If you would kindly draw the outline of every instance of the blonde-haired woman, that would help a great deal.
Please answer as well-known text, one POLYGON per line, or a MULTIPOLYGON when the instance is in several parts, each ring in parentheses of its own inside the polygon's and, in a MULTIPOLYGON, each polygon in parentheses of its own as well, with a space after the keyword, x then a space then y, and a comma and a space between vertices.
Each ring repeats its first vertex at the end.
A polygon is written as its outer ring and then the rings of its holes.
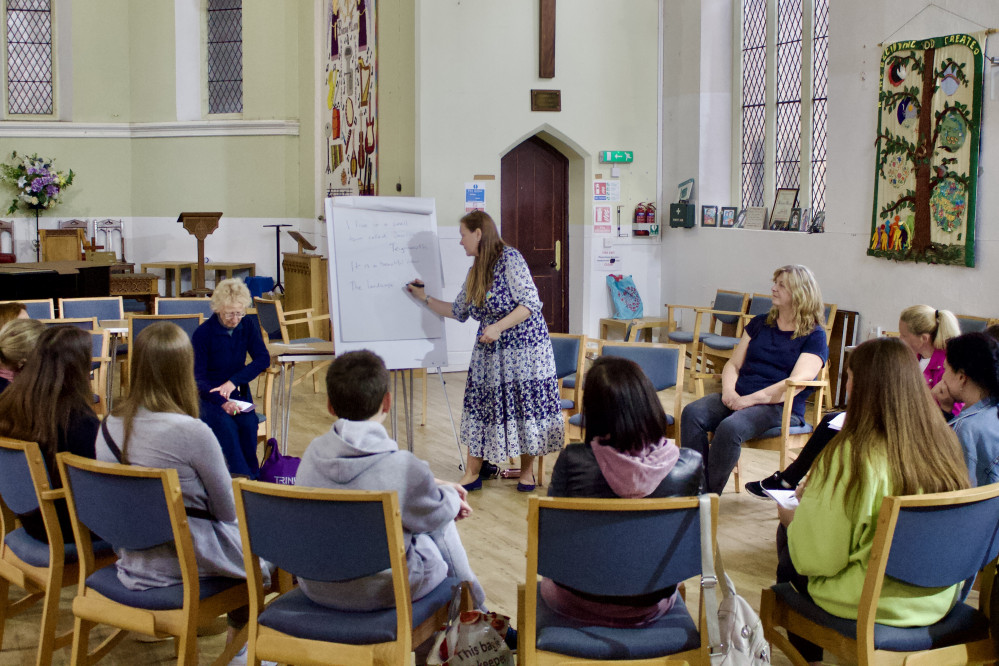
MULTIPOLYGON (((803 265, 788 265, 777 269, 773 274, 772 307, 768 314, 755 317, 746 326, 741 339, 722 371, 722 393, 706 396, 686 406, 681 419, 681 444, 699 451, 705 460, 706 491, 721 494, 740 456, 742 443, 780 425, 787 378, 800 381, 814 380, 828 358, 828 348, 822 321, 823 305, 819 288, 812 272, 803 265), (709 447, 708 436, 712 431, 714 435, 709 447)), ((792 426, 803 422, 805 404, 810 388, 794 396, 792 426)))
MULTIPOLYGON (((800 504, 795 511, 778 507, 781 525, 778 529, 778 582, 787 582, 831 615, 856 620, 882 501, 885 496, 943 492, 970 487, 963 452, 954 433, 937 414, 927 386, 910 351, 898 339, 880 338, 860 344, 849 357, 847 379, 848 407, 842 429, 818 457, 806 487, 799 486, 800 504)), ((932 625, 947 615, 959 596, 960 585, 944 588, 919 588, 886 577, 877 608, 876 623, 900 627, 932 625)), ((821 649, 793 635, 789 638, 807 662, 819 662, 821 649)))
POLYGON ((461 426, 461 436, 468 449, 468 458, 461 484, 468 490, 481 489, 481 477, 494 473, 496 466, 483 466, 483 459, 498 462, 520 455, 521 473, 518 490, 532 492, 536 484, 533 462, 536 456, 555 452, 561 448, 564 435, 553 352, 538 293, 525 260, 519 252, 502 241, 491 217, 480 210, 464 215, 460 222, 461 245, 474 260, 463 287, 453 303, 429 297, 419 280, 409 284, 409 292, 438 315, 464 321, 470 316, 480 322, 468 372, 461 426))
POLYGON ((249 291, 244 283, 235 278, 218 283, 211 299, 211 307, 214 314, 195 331, 192 339, 194 351, 194 374, 200 398, 200 418, 210 427, 217 439, 232 475, 256 478, 259 472, 257 453, 258 418, 255 412, 241 412, 234 400, 252 402, 253 398, 248 384, 269 366, 270 358, 255 316, 246 317, 246 310, 252 301, 249 291), (251 360, 246 362, 247 353, 251 360))
MULTIPOLYGON (((98 460, 149 467, 177 469, 200 577, 245 578, 245 574, 231 478, 221 451, 210 428, 199 419, 199 398, 194 376, 194 353, 188 336, 180 327, 168 322, 159 322, 149 326, 137 336, 132 354, 133 370, 131 392, 102 424, 95 447, 98 460)), ((173 586, 182 582, 175 549, 171 543, 163 546, 138 551, 122 550, 116 563, 118 579, 126 588, 137 590, 173 586)), ((230 625, 237 628, 246 623, 245 612, 230 615, 230 625)))
MULTIPOLYGON (((907 307, 901 312, 899 320, 899 337, 916 355, 920 362, 926 382, 931 389, 935 389, 943 376, 947 341, 961 334, 958 321, 955 315, 947 310, 938 310, 928 305, 920 304, 907 307)), ((947 417, 959 414, 964 403, 955 403, 943 390, 933 390, 932 394, 947 417)))
POLYGON ((23 367, 28 357, 35 350, 40 335, 45 330, 45 326, 37 320, 16 318, 0 326, 0 393, 6 388, 23 367))

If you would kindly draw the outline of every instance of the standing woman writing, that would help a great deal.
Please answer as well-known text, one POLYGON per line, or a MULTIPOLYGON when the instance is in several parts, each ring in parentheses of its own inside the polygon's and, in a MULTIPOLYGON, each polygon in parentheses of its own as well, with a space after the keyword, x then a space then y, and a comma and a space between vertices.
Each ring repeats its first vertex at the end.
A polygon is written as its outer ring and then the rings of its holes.
POLYGON ((427 296, 422 283, 415 281, 408 286, 410 293, 438 315, 464 321, 470 316, 480 322, 468 372, 461 424, 461 437, 468 448, 468 457, 461 483, 468 490, 480 489, 483 460, 499 462, 513 456, 521 457, 521 474, 518 491, 529 492, 535 489, 534 457, 559 451, 564 440, 564 427, 561 412, 552 346, 541 310, 542 304, 525 260, 519 252, 502 241, 491 216, 476 210, 460 220, 461 245, 474 260, 465 282, 453 303, 427 296))

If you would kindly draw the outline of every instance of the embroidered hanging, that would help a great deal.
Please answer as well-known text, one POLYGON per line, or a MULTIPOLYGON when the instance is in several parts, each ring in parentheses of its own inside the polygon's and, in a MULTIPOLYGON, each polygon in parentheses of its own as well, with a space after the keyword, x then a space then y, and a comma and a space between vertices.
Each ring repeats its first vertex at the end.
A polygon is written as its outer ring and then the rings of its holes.
POLYGON ((981 121, 984 32, 893 43, 885 47, 881 60, 880 106, 876 150, 874 207, 868 255, 891 259, 974 267, 974 234, 981 121))

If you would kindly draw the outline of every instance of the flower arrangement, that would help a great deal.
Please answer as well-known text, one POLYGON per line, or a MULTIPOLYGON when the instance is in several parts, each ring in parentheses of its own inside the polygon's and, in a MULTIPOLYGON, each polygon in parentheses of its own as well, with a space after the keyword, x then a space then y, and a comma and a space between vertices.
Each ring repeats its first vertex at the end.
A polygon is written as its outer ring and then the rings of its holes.
POLYGON ((15 152, 11 152, 10 159, 14 164, 0 163, 0 180, 6 182, 18 190, 18 195, 12 201, 6 214, 13 214, 22 203, 28 208, 37 211, 50 208, 59 203, 62 191, 72 183, 75 175, 71 169, 68 173, 53 170, 53 160, 41 158, 36 154, 22 156, 15 152))

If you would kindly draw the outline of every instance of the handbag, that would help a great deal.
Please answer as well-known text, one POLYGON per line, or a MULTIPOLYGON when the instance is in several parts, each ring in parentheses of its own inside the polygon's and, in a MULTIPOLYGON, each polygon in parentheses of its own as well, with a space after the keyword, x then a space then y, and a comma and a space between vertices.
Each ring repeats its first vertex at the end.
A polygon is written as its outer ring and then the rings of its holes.
POLYGON ((699 502, 702 565, 701 592, 705 605, 709 652, 712 666, 759 666, 770 664, 770 646, 764 637, 762 624, 758 616, 747 601, 737 594, 734 584, 725 571, 720 552, 712 549, 711 530, 711 504, 709 495, 700 495, 699 502), (723 600, 719 607, 715 588, 721 582, 723 600), (720 576, 715 575, 715 562, 720 576))
POLYGON ((640 318, 644 316, 643 304, 632 276, 615 275, 609 274, 606 279, 614 306, 613 319, 629 319, 640 318))
POLYGON ((298 468, 301 462, 301 458, 282 454, 275 438, 269 438, 264 451, 270 450, 260 468, 258 480, 273 483, 285 485, 295 485, 298 468))
POLYGON ((448 622, 438 631, 427 659, 428 666, 513 666, 514 660, 510 649, 505 642, 506 635, 509 628, 509 617, 493 612, 469 611, 461 612, 462 585, 456 585, 449 608, 448 622))

